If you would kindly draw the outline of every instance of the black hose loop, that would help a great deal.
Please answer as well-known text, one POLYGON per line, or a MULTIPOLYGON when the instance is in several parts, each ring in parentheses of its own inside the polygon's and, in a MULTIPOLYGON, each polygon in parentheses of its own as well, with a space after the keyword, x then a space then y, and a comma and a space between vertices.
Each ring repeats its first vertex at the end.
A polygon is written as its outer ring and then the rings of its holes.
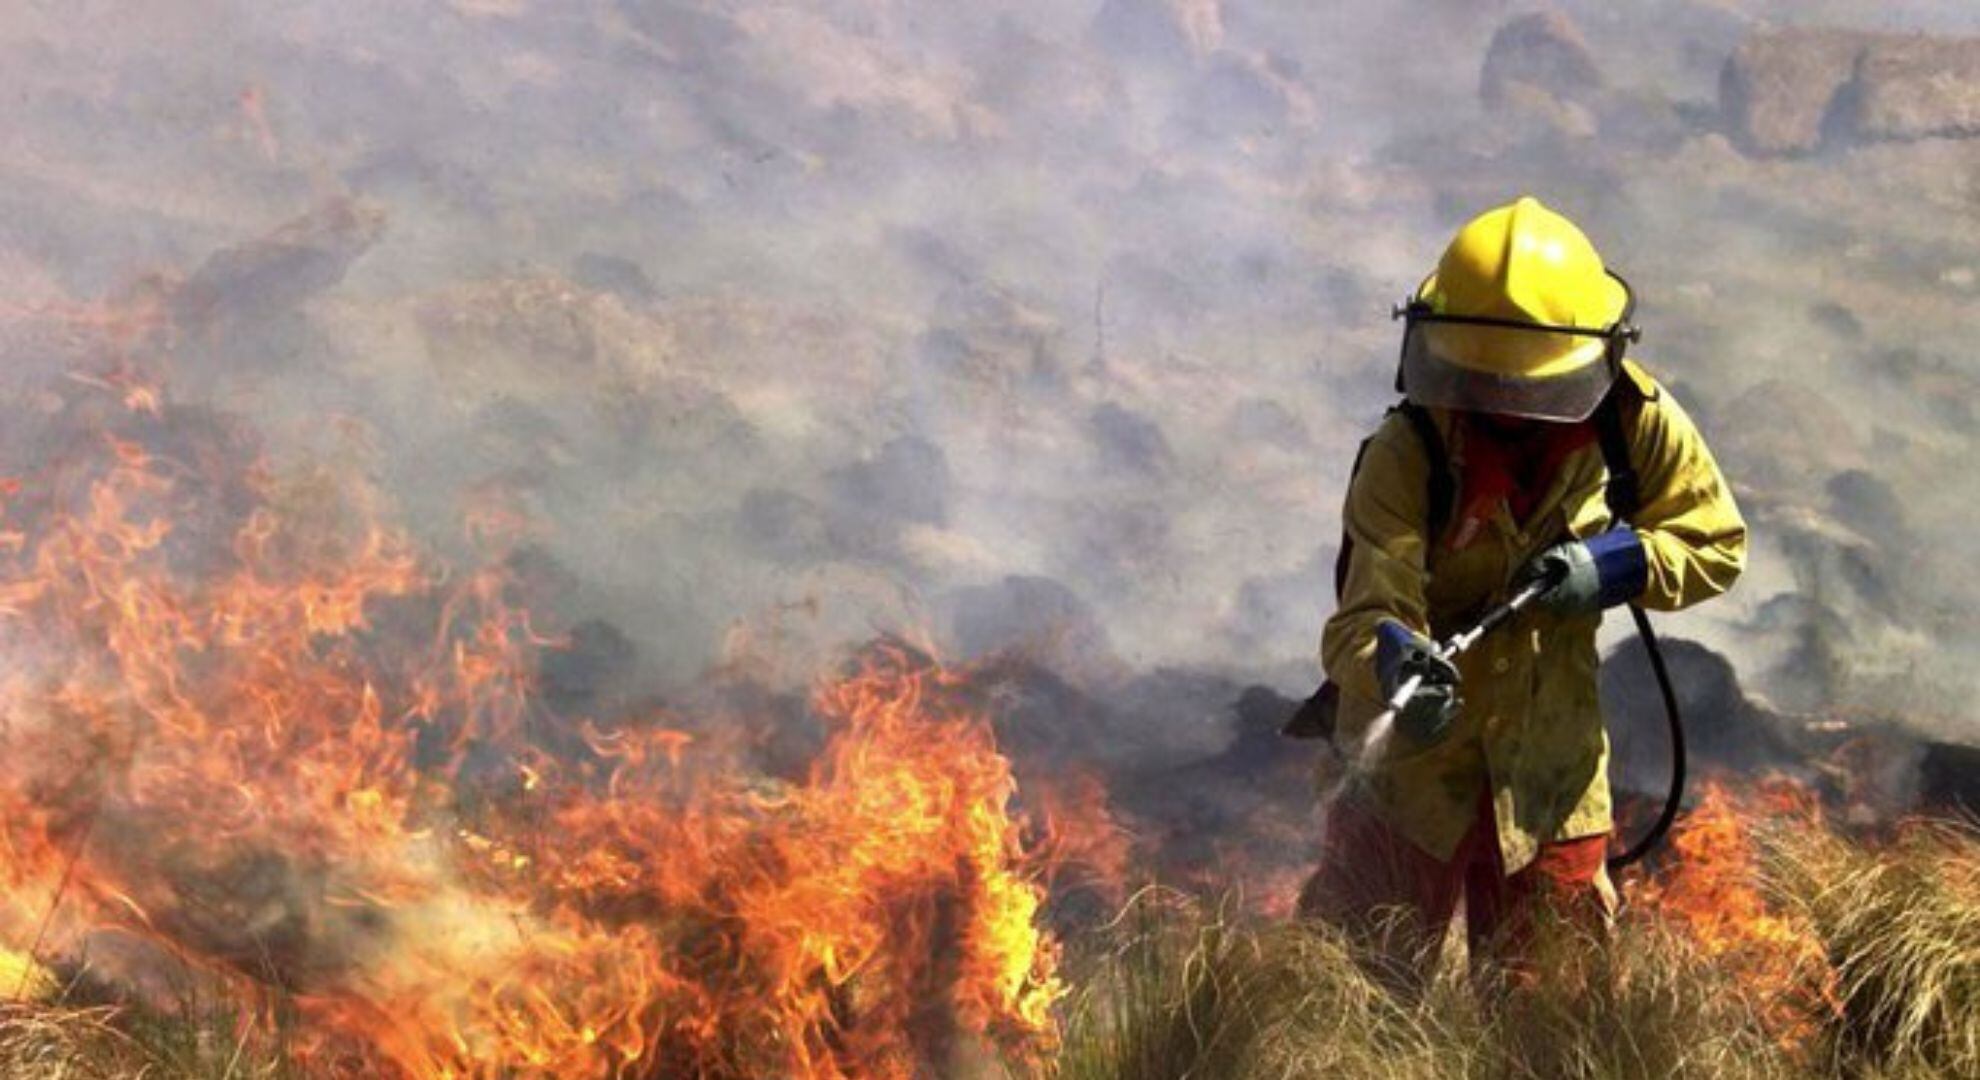
POLYGON ((1626 851, 1607 860, 1607 869, 1612 873, 1639 861, 1659 844, 1669 832, 1681 808, 1686 780, 1687 761, 1682 719, 1674 687, 1657 638, 1647 615, 1640 606, 1631 604, 1630 611, 1648 656, 1656 682, 1663 697, 1671 744, 1672 774, 1669 789, 1661 814, 1649 832, 1626 851))

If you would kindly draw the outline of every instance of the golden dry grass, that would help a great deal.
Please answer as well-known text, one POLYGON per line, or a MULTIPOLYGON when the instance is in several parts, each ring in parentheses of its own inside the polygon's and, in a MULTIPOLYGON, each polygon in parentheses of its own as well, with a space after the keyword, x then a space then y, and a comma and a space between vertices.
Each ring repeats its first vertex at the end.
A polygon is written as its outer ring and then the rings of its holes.
POLYGON ((1057 1076, 1063 1080, 1155 1080, 1230 1077, 1366 1077, 1402 1080, 1484 1077, 1629 1077, 1768 1078, 1793 1076, 1794 1070, 1756 1015, 1713 965, 1684 942, 1653 923, 1626 922, 1606 949, 1562 938, 1545 948, 1540 967, 1546 977, 1513 985, 1487 976, 1477 986, 1448 967, 1417 1002, 1403 1003, 1362 972, 1345 943, 1325 929, 1293 924, 1239 925, 1183 899, 1143 897, 1115 931, 1116 946, 1085 974, 1071 1010, 1057 1076))
POLYGON ((1069 1005, 1066 1038, 1055 1075, 1067 1080, 1116 1080, 1227 1076, 1324 1075, 1412 1078, 1440 1075, 1436 1055, 1445 1044, 1429 1011, 1407 1008, 1358 972, 1340 941, 1293 924, 1244 925, 1181 896, 1150 891, 1137 898, 1103 937, 1109 945, 1075 973, 1080 986, 1069 1005))
POLYGON ((230 1018, 222 1015, 165 1014, 130 1007, 17 1001, 0 1003, 0 1076, 13 1080, 290 1080, 302 1075, 264 1034, 237 1030, 230 1018))
POLYGON ((1938 820, 1908 823, 1889 845, 1872 850, 1814 829, 1783 830, 1770 836, 1767 871, 1779 902, 1808 918, 1823 944, 1834 975, 1839 1015, 1822 1050, 1831 1071, 1852 1075, 1980 1077, 1980 829, 1971 821, 1938 820))

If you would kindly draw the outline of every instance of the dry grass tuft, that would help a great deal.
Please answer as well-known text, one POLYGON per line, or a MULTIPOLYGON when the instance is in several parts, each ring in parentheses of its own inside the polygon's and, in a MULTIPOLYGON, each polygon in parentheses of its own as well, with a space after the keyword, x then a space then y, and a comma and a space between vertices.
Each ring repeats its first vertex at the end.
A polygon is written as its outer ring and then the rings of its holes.
POLYGON ((140 1046, 113 1025, 115 1010, 107 1008, 66 1008, 15 1002, 0 1004, 0 1075, 23 1080, 115 1080, 148 1075, 140 1046))
POLYGON ((1476 997, 1488 1014, 1477 1029, 1466 1033, 1467 1044, 1485 1046, 1467 1076, 1603 1080, 1648 1077, 1742 1080, 1772 1080, 1796 1075, 1796 1069, 1747 998, 1732 985, 1729 976, 1686 939, 1652 919, 1626 915, 1607 942, 1594 942, 1566 928, 1542 937, 1530 977, 1487 974, 1476 997))
POLYGON ((1056 1074, 1062 1080, 1162 1080, 1174 1078, 1329 1075, 1414 1078, 1446 1075, 1435 1058, 1447 1041, 1436 1036, 1432 1012, 1405 1006, 1361 973, 1340 940, 1295 924, 1239 926, 1225 914, 1176 895, 1149 890, 1135 899, 1106 937, 1112 947, 1089 962, 1071 1009, 1056 1074))
POLYGON ((1418 1002, 1400 1001, 1362 971, 1345 942, 1324 928, 1287 924, 1245 926, 1175 897, 1143 895, 1114 929, 1116 946, 1087 973, 1069 1021, 1059 1080, 1160 1080, 1188 1078, 1345 1076, 1421 1080, 1491 1077, 1606 1080, 1650 1076, 1720 1080, 1772 1080, 1796 1075, 1794 1067, 1741 997, 1699 952, 1655 923, 1626 922, 1605 946, 1561 934, 1541 946, 1539 977, 1487 973, 1474 984, 1449 965, 1418 1002))
POLYGON ((1889 845, 1872 850, 1818 830, 1783 830, 1769 837, 1767 871, 1780 902, 1804 914, 1816 928, 1836 977, 1839 1018, 1826 1049, 1835 1071, 1852 1075, 1980 1077, 1980 828, 1970 821, 1937 820, 1908 823, 1889 845))
POLYGON ((119 1006, 84 1006, 17 1002, 0 1004, 0 1075, 12 1080, 284 1080, 301 1075, 276 1048, 258 1037, 241 1033, 226 1018, 165 1015, 119 1006))

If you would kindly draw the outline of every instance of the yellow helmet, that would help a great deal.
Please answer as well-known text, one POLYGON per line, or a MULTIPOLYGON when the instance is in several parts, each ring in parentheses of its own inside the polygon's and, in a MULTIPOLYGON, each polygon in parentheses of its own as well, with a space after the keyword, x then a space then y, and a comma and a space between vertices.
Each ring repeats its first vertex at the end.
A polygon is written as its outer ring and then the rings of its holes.
POLYGON ((1576 225, 1529 196, 1483 213, 1460 229, 1432 274, 1396 315, 1407 320, 1400 380, 1407 396, 1419 405, 1495 413, 1555 421, 1579 421, 1592 413, 1615 380, 1625 346, 1640 335, 1630 321, 1634 301, 1626 282, 1607 268, 1589 240, 1576 225))

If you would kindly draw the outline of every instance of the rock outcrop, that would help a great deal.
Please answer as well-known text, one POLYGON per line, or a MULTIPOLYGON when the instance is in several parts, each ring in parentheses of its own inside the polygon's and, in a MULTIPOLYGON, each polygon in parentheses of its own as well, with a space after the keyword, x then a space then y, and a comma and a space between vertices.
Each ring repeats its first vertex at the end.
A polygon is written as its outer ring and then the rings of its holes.
POLYGON ((1575 24, 1560 12, 1542 11, 1514 18, 1500 27, 1490 43, 1481 71, 1480 96, 1486 107, 1500 111, 1535 116, 1560 129, 1592 134, 1596 99, 1605 91, 1605 80, 1593 52, 1575 24))
POLYGON ((1804 153, 1815 149, 1822 141, 1826 123, 1844 87, 1851 83, 1868 35, 1849 31, 1796 28, 1759 33, 1746 40, 1728 61, 1721 75, 1721 107, 1730 129, 1746 150, 1766 154, 1804 153))
POLYGON ((1802 154, 1832 142, 1868 142, 1980 136, 1980 38, 1897 35, 1830 29, 1790 28, 1756 32, 1727 61, 1721 77, 1721 111, 1732 134, 1748 152, 1769 155, 1802 154))
POLYGON ((1980 134, 1980 39, 1909 37, 1875 42, 1865 51, 1857 70, 1851 121, 1855 132, 1864 138, 1904 140, 1938 136, 1970 137, 1980 134))
POLYGON ((198 330, 241 315, 265 320, 341 283, 350 266, 377 243, 384 231, 386 217, 380 206, 340 196, 262 237, 214 252, 188 279, 173 298, 174 315, 181 327, 198 330))

